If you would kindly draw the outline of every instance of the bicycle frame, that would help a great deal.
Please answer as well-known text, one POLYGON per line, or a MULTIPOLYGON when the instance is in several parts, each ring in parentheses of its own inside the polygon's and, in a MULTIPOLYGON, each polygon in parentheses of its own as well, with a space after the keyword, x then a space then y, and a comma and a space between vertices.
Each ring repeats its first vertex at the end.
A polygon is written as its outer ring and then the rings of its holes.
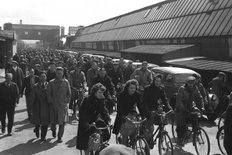
POLYGON ((153 134, 152 138, 153 137, 154 138, 155 137, 154 143, 156 144, 156 140, 160 137, 161 133, 166 132, 167 133, 166 129, 165 131, 165 125, 166 127, 165 123, 166 115, 168 113, 163 113, 159 114, 156 112, 157 113, 160 118, 161 116, 161 120, 158 126, 158 127, 153 134))
POLYGON ((146 121, 147 119, 146 118, 140 121, 136 121, 132 120, 128 117, 125 118, 135 125, 135 134, 133 134, 133 135, 129 137, 130 141, 131 142, 127 145, 132 146, 133 146, 134 143, 137 139, 142 137, 140 133, 140 129, 142 125, 142 123, 146 121))

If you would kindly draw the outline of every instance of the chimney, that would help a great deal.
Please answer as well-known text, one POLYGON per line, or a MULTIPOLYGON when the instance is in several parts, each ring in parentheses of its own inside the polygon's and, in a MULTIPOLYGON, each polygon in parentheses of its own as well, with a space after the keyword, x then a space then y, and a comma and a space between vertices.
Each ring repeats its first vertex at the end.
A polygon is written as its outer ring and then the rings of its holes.
POLYGON ((22 20, 20 20, 20 24, 22 24, 22 20))

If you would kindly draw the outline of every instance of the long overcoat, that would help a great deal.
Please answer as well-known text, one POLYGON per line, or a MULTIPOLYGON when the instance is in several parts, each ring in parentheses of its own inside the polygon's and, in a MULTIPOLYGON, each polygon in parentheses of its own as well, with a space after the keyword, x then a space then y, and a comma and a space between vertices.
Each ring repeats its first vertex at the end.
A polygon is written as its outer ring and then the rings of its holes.
POLYGON ((50 123, 50 106, 47 99, 47 93, 46 95, 47 87, 48 83, 47 82, 43 84, 39 82, 40 83, 36 83, 33 88, 32 91, 30 98, 32 105, 32 114, 31 123, 38 125, 49 125, 50 123))
POLYGON ((47 95, 49 104, 51 104, 50 111, 50 118, 51 124, 58 124, 60 125, 68 121, 68 104, 70 101, 71 95, 71 91, 69 83, 67 79, 57 80, 58 79, 53 79, 48 83, 47 90, 47 95))
POLYGON ((89 97, 84 99, 80 108, 79 115, 79 122, 77 135, 76 144, 76 148, 80 150, 87 150, 88 148, 88 143, 89 137, 91 134, 91 127, 90 125, 97 120, 99 115, 100 115, 101 119, 103 119, 105 123, 108 123, 110 119, 110 117, 107 109, 105 105, 104 99, 98 99, 94 96, 89 96, 89 97))

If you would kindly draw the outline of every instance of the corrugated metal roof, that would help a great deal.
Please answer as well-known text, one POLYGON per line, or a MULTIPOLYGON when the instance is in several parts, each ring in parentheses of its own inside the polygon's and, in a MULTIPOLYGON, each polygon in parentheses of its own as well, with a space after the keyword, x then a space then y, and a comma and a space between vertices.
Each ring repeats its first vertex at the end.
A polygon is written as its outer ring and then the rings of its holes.
POLYGON ((218 3, 213 4, 208 0, 172 0, 168 1, 165 1, 154 5, 119 16, 99 23, 94 24, 84 28, 80 35, 75 41, 76 42, 103 41, 100 38, 104 39, 104 41, 116 40, 123 40, 146 39, 154 39, 177 38, 197 37, 212 36, 225 36, 232 35, 232 0, 218 0, 218 3), (95 33, 98 34, 98 33, 108 35, 103 37, 98 38, 93 38, 95 33), (118 35, 110 36, 108 34, 116 34, 115 31, 120 33, 118 35), (104 31, 108 31, 106 34, 104 31))
POLYGON ((168 64, 182 67, 186 67, 195 69, 206 70, 215 70, 228 72, 232 72, 232 62, 228 61, 213 60, 211 59, 205 58, 202 58, 198 59, 193 59, 189 60, 177 61, 167 62, 168 64))

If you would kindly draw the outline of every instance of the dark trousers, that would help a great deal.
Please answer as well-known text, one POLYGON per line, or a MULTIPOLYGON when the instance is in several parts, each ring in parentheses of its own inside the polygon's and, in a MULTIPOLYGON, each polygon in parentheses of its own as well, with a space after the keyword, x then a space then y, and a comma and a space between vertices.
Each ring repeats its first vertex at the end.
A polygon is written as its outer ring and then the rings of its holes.
POLYGON ((32 118, 31 117, 31 109, 32 111, 31 106, 30 99, 30 95, 25 95, 26 103, 27 111, 28 115, 28 119, 32 118))
POLYGON ((39 132, 39 131, 41 127, 41 138, 46 138, 48 127, 48 125, 36 125, 35 128, 35 132, 39 132))
MULTIPOLYGON (((63 137, 64 131, 65 123, 61 124, 63 125, 59 125, 58 135, 58 139, 61 139, 63 137)), ((56 131, 56 125, 54 124, 51 125, 51 130, 54 131, 56 131)))
POLYGON ((8 121, 7 130, 9 134, 10 132, 11 134, 14 121, 15 107, 16 106, 13 106, 9 107, 1 107, 0 113, 0 117, 2 126, 2 128, 5 128, 6 126, 6 116, 7 114, 8 121))
POLYGON ((231 134, 232 130, 230 129, 225 129, 224 145, 226 151, 228 155, 231 155, 232 153, 232 132, 231 134))

